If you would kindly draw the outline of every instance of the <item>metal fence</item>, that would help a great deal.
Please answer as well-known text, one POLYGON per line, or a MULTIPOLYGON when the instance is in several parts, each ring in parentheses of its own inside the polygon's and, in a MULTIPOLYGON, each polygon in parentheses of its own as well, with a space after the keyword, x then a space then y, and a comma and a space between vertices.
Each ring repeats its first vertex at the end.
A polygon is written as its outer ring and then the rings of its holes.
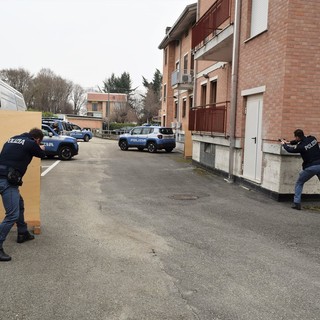
POLYGON ((193 108, 189 112, 189 131, 195 131, 215 133, 226 133, 226 127, 227 107, 230 102, 223 102, 225 103, 214 104, 193 108))
POLYGON ((217 0, 208 10, 198 21, 192 30, 192 49, 196 48, 201 42, 205 41, 206 38, 216 30, 220 27, 219 26, 229 18, 230 18, 230 14, 231 0, 217 0))

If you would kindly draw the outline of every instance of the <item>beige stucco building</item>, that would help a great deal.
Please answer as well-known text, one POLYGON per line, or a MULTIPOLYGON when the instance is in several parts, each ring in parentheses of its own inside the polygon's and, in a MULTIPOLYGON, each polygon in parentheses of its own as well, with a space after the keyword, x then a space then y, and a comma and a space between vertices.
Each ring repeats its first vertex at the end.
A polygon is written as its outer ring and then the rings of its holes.
POLYGON ((91 117, 101 118, 105 122, 111 121, 115 113, 123 108, 127 108, 127 95, 119 93, 101 93, 93 92, 87 94, 87 106, 86 104, 87 112, 87 116, 93 116, 91 117))

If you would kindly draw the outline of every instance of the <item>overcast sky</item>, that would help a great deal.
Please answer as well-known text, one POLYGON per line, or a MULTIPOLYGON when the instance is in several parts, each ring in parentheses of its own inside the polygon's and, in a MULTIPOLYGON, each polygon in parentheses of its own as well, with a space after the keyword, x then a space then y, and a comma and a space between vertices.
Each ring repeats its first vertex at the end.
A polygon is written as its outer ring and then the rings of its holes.
POLYGON ((162 72, 162 52, 157 47, 164 38, 166 27, 173 25, 187 5, 197 2, 189 0, 0 0, 1 16, 0 20, 1 38, 0 69, 15 68, 21 67, 36 75, 42 68, 50 68, 55 74, 79 84, 85 88, 90 87, 101 86, 103 81, 114 73, 118 77, 124 72, 129 72, 134 86, 142 89, 142 75, 151 81, 156 68, 162 72))

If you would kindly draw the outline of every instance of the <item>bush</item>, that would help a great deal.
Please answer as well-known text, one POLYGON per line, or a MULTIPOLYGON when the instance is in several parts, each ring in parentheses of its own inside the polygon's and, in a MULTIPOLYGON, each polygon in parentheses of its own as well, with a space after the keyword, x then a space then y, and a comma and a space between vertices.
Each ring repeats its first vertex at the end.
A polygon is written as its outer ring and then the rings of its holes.
POLYGON ((120 129, 124 127, 134 127, 137 125, 130 123, 110 123, 109 129, 112 130, 120 129))

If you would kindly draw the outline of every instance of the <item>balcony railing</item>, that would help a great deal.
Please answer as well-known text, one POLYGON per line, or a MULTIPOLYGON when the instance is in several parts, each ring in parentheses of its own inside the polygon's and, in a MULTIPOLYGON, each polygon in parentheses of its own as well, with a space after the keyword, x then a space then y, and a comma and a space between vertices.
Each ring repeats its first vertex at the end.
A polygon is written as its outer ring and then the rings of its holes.
POLYGON ((183 85, 192 85, 193 87, 193 82, 194 78, 193 77, 194 71, 192 70, 175 70, 171 75, 171 85, 174 86, 182 84, 183 85))
POLYGON ((230 9, 231 5, 230 4, 231 0, 217 0, 208 10, 198 21, 192 30, 192 49, 196 48, 202 42, 211 34, 218 30, 221 25, 230 17, 230 9))
POLYGON ((226 133, 226 127, 227 107, 230 102, 225 102, 221 103, 211 104, 205 106, 197 107, 190 109, 189 114, 189 130, 192 131, 208 132, 213 133, 226 133))

